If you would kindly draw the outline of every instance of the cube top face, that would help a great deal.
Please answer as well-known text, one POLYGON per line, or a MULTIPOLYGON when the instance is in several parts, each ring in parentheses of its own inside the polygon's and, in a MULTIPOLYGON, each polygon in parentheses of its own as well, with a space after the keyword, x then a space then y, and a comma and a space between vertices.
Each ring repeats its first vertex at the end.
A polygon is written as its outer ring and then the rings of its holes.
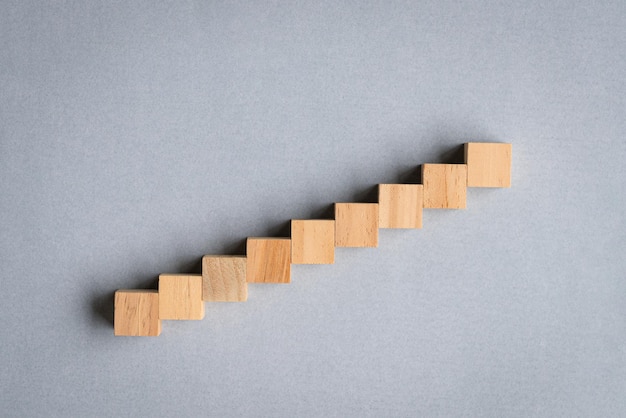
POLYGON ((379 228, 422 228, 423 190, 423 185, 419 184, 378 184, 379 214, 379 228))
POLYGON ((335 220, 291 220, 291 226, 292 258, 291 262, 294 264, 334 264, 335 242, 335 220))
POLYGON ((463 164, 423 164, 422 168, 423 191, 424 197, 424 208, 457 209, 462 209, 466 208, 467 179, 467 165, 463 164))
POLYGON ((159 317, 163 320, 199 320, 203 318, 205 312, 202 297, 202 275, 170 274, 161 274, 159 277, 159 317))
POLYGON ((468 187, 511 187, 511 171, 512 145, 504 143, 466 143, 464 146, 465 162, 468 167, 468 174, 467 183, 468 187))
POLYGON ((205 255, 202 259, 202 278, 203 286, 202 297, 204 301, 217 302, 241 302, 247 300, 247 283, 246 279, 247 261, 245 256, 205 255))
POLYGON ((375 203, 335 203, 335 247, 378 247, 378 242, 379 204, 375 203))
POLYGON ((158 336, 161 332, 161 322, 159 318, 159 293, 155 290, 140 290, 120 289, 115 292, 114 313, 114 336, 158 336))
POLYGON ((261 238, 251 237, 247 239, 247 283, 290 283, 291 263, 291 239, 287 238, 261 238))

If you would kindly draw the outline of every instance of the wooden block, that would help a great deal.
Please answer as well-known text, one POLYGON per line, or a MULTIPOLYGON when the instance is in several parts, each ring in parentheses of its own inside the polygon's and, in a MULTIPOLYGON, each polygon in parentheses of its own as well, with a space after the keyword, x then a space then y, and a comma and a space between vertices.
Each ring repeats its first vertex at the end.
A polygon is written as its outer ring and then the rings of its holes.
POLYGON ((422 228, 423 190, 423 185, 419 184, 378 184, 378 190, 379 212, 379 228, 422 228))
POLYGON ((202 280, 203 284, 202 297, 203 301, 218 302, 238 302, 247 300, 247 292, 246 271, 247 261, 245 256, 232 256, 220 255, 216 256, 206 255, 202 259, 202 280))
POLYGON ((159 318, 159 293, 155 290, 138 290, 120 289, 115 292, 114 309, 114 336, 158 336, 161 332, 161 322, 159 318))
POLYGON ((464 146, 465 162, 467 165, 467 183, 468 187, 511 187, 511 171, 512 145, 503 143, 466 143, 464 146))
POLYGON ((291 259, 291 240, 288 238, 247 238, 247 283, 290 283, 291 259))
POLYGON ((335 220, 291 220, 291 241, 292 245, 291 262, 294 264, 334 264, 335 238, 335 220))
POLYGON ((378 233, 379 205, 376 203, 335 203, 335 245, 338 247, 378 247, 378 233))
POLYGON ((424 200, 424 208, 437 208, 460 209, 466 208, 467 168, 466 164, 424 164, 422 167, 422 173, 424 200))
POLYGON ((159 277, 159 318, 163 320, 201 320, 204 316, 204 304, 202 298, 202 275, 196 274, 161 274, 159 277))

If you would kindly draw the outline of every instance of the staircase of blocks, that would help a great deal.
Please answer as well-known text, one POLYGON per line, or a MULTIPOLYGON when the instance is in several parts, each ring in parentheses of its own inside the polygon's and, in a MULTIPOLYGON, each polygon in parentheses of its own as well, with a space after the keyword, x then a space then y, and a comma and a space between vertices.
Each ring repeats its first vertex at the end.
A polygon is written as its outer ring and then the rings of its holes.
POLYGON ((120 289, 115 292, 114 305, 114 336, 157 336, 161 334, 162 320, 199 320, 204 318, 204 302, 242 302, 247 300, 248 283, 291 283, 291 264, 334 264, 335 247, 378 247, 378 228, 422 228, 422 209, 466 209, 466 187, 511 187, 511 144, 473 142, 464 144, 464 164, 425 164, 421 166, 423 184, 378 184, 378 203, 334 203, 334 219, 291 220, 291 237, 248 237, 246 243, 246 255, 207 255, 202 258, 202 274, 160 274, 157 289, 120 289))

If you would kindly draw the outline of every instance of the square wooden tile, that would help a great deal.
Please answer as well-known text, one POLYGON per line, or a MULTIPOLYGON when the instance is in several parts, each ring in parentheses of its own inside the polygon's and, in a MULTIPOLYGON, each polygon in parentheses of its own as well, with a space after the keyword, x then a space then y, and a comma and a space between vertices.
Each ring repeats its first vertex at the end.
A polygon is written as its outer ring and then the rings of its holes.
POLYGON ((161 274, 159 277, 159 317, 163 320, 199 320, 203 318, 205 312, 202 297, 202 275, 174 274, 161 274))
POLYGON ((340 247, 378 247, 378 235, 379 205, 376 203, 335 203, 335 246, 340 247))
POLYGON ((114 336, 158 336, 161 332, 161 322, 159 318, 159 295, 157 290, 146 290, 120 289, 115 292, 114 309, 114 336))
POLYGON ((422 167, 422 173, 424 200, 424 208, 462 209, 466 207, 467 177, 467 166, 464 164, 424 164, 422 167))
POLYGON ((205 255, 202 259, 203 300, 213 302, 239 302, 247 300, 247 283, 246 279, 247 261, 245 256, 215 255, 205 255))
POLYGON ((468 187, 511 187, 511 173, 512 145, 503 143, 467 143, 464 145, 465 157, 465 162, 467 165, 467 183, 468 187))
POLYGON ((379 184, 378 189, 379 213, 379 228, 422 228, 423 198, 423 185, 419 184, 379 184))
POLYGON ((334 264, 335 240, 335 220, 291 220, 291 226, 292 258, 291 262, 294 264, 334 264))
POLYGON ((290 283, 291 261, 291 240, 288 238, 247 238, 247 283, 290 283))

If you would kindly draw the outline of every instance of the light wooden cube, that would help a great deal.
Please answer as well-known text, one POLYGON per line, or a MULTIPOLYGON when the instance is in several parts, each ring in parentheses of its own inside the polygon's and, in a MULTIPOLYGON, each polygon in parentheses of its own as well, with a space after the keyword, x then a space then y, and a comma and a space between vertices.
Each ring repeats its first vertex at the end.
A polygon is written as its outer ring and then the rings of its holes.
POLYGON ((463 164, 424 164, 422 167, 422 173, 424 200, 424 208, 462 209, 466 208, 467 176, 467 165, 463 164))
POLYGON ((155 290, 140 290, 120 289, 115 292, 114 309, 114 336, 158 336, 161 332, 161 322, 159 316, 159 293, 155 290))
POLYGON ((291 240, 288 238, 255 238, 249 237, 247 241, 247 283, 290 283, 291 263, 291 240))
POLYGON ((376 203, 335 203, 335 246, 340 247, 378 247, 378 235, 379 205, 376 203))
POLYGON ((378 190, 379 212, 379 228, 422 228, 423 196, 423 185, 419 184, 378 184, 378 190))
POLYGON ((204 301, 217 302, 238 302, 247 300, 247 288, 246 273, 247 261, 245 256, 205 255, 202 259, 202 270, 203 288, 202 297, 204 301))
POLYGON ((335 220, 291 220, 291 239, 292 247, 291 262, 294 264, 334 264, 335 240, 335 220))
POLYGON ((196 274, 161 274, 159 277, 159 317, 163 320, 199 320, 203 318, 205 313, 202 297, 202 275, 196 274))
POLYGON ((512 145, 503 143, 466 143, 464 146, 465 162, 467 165, 467 183, 468 187, 511 187, 511 173, 512 145))

